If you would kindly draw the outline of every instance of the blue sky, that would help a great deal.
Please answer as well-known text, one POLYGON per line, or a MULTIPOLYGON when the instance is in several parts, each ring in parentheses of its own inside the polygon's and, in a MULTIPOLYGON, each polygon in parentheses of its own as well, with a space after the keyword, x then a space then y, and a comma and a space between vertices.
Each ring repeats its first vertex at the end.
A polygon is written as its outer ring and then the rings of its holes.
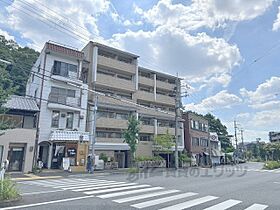
POLYGON ((245 141, 252 141, 259 137, 264 140, 268 140, 268 132, 272 130, 279 131, 280 111, 280 61, 278 57, 280 50, 280 15, 279 11, 280 3, 276 0, 194 0, 190 1, 170 0, 143 0, 139 1, 97 0, 58 0, 28 0, 14 1, 6 0, 0 2, 0 33, 24 46, 29 46, 39 51, 47 40, 51 40, 74 46, 80 49, 90 40, 94 40, 120 48, 140 55, 140 64, 152 69, 172 74, 179 73, 189 87, 188 91, 190 96, 183 99, 186 108, 201 113, 211 112, 222 120, 227 126, 230 132, 233 133, 233 121, 235 118, 244 130, 245 141))

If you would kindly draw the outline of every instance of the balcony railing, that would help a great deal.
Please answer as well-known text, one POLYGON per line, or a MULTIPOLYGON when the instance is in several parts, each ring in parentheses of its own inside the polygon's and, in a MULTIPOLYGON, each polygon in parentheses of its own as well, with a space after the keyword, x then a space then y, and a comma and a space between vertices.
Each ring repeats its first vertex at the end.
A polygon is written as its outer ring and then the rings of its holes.
POLYGON ((79 108, 80 106, 81 108, 80 98, 78 97, 72 98, 74 97, 69 97, 58 95, 56 95, 50 94, 48 100, 49 103, 56 103, 58 104, 70 106, 79 108))

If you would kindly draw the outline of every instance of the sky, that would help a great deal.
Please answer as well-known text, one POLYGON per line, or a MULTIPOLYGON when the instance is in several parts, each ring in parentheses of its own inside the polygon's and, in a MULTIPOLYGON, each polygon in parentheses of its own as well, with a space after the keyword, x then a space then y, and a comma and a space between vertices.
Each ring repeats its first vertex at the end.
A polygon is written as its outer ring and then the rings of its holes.
POLYGON ((185 109, 204 114, 209 112, 221 119, 228 128, 230 134, 233 134, 233 121, 236 120, 240 129, 244 129, 244 141, 253 141, 257 138, 268 141, 268 131, 280 131, 280 60, 278 56, 280 52, 280 1, 274 0, 161 0, 128 0, 124 1, 116 0, 19 0, 15 1, 7 0, 0 0, 0 34, 17 42, 22 46, 27 46, 40 51, 46 41, 51 40, 80 49, 90 40, 96 41, 134 53, 140 56, 139 65, 155 70, 175 75, 177 72, 183 81, 185 89, 188 93, 187 97, 182 98, 185 109))

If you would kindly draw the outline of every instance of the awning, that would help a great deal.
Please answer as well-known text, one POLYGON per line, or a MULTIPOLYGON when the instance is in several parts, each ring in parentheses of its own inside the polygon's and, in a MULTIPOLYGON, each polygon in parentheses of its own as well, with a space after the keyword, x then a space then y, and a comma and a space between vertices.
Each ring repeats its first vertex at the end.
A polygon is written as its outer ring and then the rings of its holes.
POLYGON ((215 157, 215 156, 219 157, 224 156, 220 151, 216 149, 212 149, 211 151, 211 155, 215 157))
POLYGON ((52 131, 50 135, 50 141, 89 141, 89 134, 88 132, 70 131, 58 130, 54 130, 56 131, 52 131))

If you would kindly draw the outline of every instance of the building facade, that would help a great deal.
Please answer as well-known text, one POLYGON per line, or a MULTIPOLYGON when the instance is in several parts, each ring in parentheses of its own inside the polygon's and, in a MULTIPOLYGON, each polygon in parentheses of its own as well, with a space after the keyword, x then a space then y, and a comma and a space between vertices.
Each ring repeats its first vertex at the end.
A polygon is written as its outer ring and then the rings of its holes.
POLYGON ((35 100, 23 97, 24 96, 11 96, 8 100, 3 106, 9 110, 0 116, 0 122, 8 125, 9 129, 1 131, 0 136, 0 164, 5 160, 9 161, 8 171, 13 172, 22 172, 26 173, 32 171, 32 163, 34 151, 35 138, 36 134, 36 114, 39 110, 35 100))
POLYGON ((280 132, 269 132, 269 141, 272 143, 277 143, 278 142, 279 144, 280 140, 280 132))
POLYGON ((87 86, 82 79, 82 73, 88 64, 84 59, 84 54, 80 51, 54 43, 47 42, 40 54, 31 72, 26 88, 26 97, 35 98, 40 108, 39 121, 38 125, 39 129, 39 141, 38 156, 39 160, 43 162, 44 167, 51 168, 61 168, 65 157, 69 158, 70 166, 84 167, 87 154, 87 143, 89 140, 89 134, 85 132, 86 126, 87 104, 87 96, 88 98, 87 86))
MULTIPOLYGON (((153 156, 154 150, 153 136, 167 133, 175 135, 175 98, 174 93, 176 77, 137 66, 139 56, 107 46, 98 43, 90 42, 81 51, 53 43, 47 42, 35 65, 42 68, 32 68, 33 75, 28 80, 26 95, 35 98, 39 104, 42 90, 42 97, 39 121, 39 158, 47 168, 61 168, 62 158, 71 156, 71 165, 84 165, 86 152, 78 152, 81 147, 86 148, 79 141, 80 137, 87 143, 93 133, 95 101, 97 99, 96 129, 96 135, 94 149, 97 156, 103 153, 108 156, 109 160, 118 163, 119 168, 128 167, 130 154, 128 144, 124 143, 123 132, 128 126, 128 116, 135 115, 141 122, 141 130, 139 136, 139 141, 136 153, 137 156, 153 156), (80 153, 84 154, 83 157, 78 157, 80 153)), ((180 123, 179 135, 179 151, 184 148, 182 123, 180 123)))
POLYGON ((225 162, 225 157, 223 153, 221 151, 221 142, 219 141, 217 133, 210 132, 209 138, 210 140, 211 156, 211 163, 214 165, 218 165, 225 162))
MULTIPOLYGON (((104 94, 98 96, 98 105, 96 129, 97 139, 96 138, 95 150, 97 154, 103 153, 118 162, 119 167, 127 167, 129 160, 129 146, 124 141, 122 133, 127 128, 128 116, 132 114, 136 116, 141 122, 138 147, 137 146, 136 156, 152 156, 154 152, 153 141, 154 136, 168 132, 175 135, 175 103, 174 92, 176 77, 165 74, 144 68, 138 66, 138 56, 127 52, 93 42, 89 42, 83 50, 86 56, 86 60, 90 61, 89 71, 86 79, 90 88, 104 94)), ((179 128, 179 150, 183 150, 184 146, 183 141, 183 130, 179 128)), ((95 98, 94 94, 89 91, 89 110, 93 109, 95 98)), ((88 131, 90 131, 92 126, 91 122, 92 117, 90 112, 88 116, 88 131)), ((180 127, 184 126, 181 123, 180 127)))
POLYGON ((194 157, 196 160, 197 165, 200 165, 205 166, 210 164, 210 143, 208 126, 208 122, 206 119, 199 115, 195 113, 189 111, 184 113, 183 112, 185 139, 184 137, 185 144, 185 148, 190 155, 191 155, 193 159, 194 157))

